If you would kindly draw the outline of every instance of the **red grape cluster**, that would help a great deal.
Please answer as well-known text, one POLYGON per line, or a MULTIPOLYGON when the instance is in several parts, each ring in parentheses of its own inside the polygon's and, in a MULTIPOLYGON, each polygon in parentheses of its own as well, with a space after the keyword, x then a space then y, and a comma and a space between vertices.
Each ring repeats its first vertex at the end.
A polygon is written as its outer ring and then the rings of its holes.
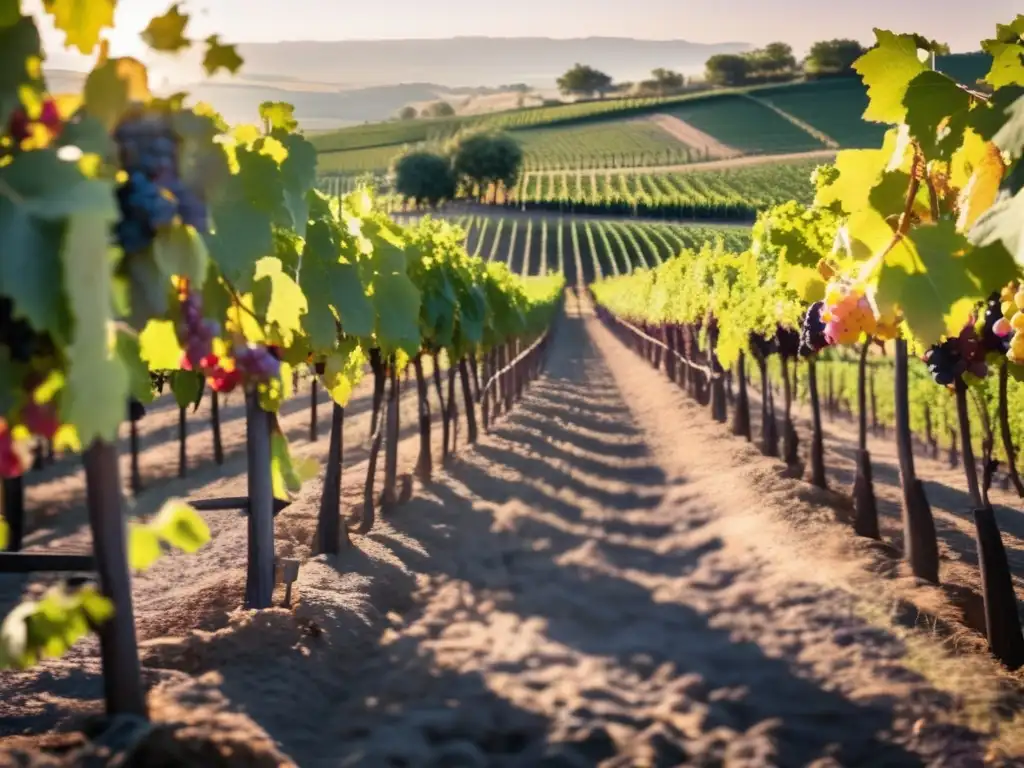
POLYGON ((17 145, 30 138, 33 133, 33 126, 40 125, 46 128, 52 138, 58 137, 63 131, 64 123, 57 104, 53 98, 46 98, 43 102, 39 116, 34 119, 30 118, 24 107, 20 107, 14 111, 10 119, 9 128, 9 134, 17 145))
POLYGON ((209 381, 213 391, 226 393, 234 389, 241 379, 241 373, 237 369, 227 370, 213 350, 213 341, 219 335, 220 329, 218 322, 203 317, 198 293, 192 290, 187 281, 182 281, 179 287, 179 299, 181 306, 181 323, 178 330, 179 340, 184 349, 180 366, 185 370, 201 372, 209 381))

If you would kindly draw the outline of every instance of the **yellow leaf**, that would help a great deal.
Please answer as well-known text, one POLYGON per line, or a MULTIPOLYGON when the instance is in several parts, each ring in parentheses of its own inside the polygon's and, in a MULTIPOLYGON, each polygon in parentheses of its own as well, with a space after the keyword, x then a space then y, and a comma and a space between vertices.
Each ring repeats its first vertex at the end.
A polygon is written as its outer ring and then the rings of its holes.
POLYGON ((963 188, 958 199, 959 216, 957 222, 957 230, 966 231, 976 222, 980 215, 990 208, 995 202, 1002 182, 1005 169, 1000 152, 994 144, 987 142, 985 154, 980 158, 970 179, 963 188))
POLYGON ((225 69, 234 75, 245 61, 238 53, 234 45, 221 44, 216 34, 206 39, 207 49, 203 63, 204 67, 209 75, 214 75, 221 69, 225 69))
POLYGON ((163 15, 153 18, 141 34, 144 41, 155 50, 163 52, 175 52, 190 46, 190 41, 184 36, 184 32, 189 22, 189 15, 180 13, 180 4, 176 3, 163 15))
POLYGON ((6 550, 8 545, 9 537, 9 530, 8 525, 4 519, 0 516, 0 550, 6 550))
POLYGON ((169 545, 187 553, 195 553, 212 538, 209 529, 205 521, 193 507, 181 500, 170 500, 165 503, 156 517, 150 524, 150 528, 169 545))
POLYGON ((53 18, 54 26, 66 34, 65 47, 77 47, 82 54, 90 55, 99 42, 102 28, 114 26, 114 15, 116 0, 44 0, 44 8, 53 18))
POLYGON ((182 353, 174 322, 167 320, 150 319, 139 336, 140 355, 152 371, 169 370, 178 369, 181 361, 182 353))
POLYGON ((108 130, 112 130, 132 103, 148 103, 151 98, 148 82, 148 73, 144 64, 134 58, 119 58, 106 60, 96 66, 88 75, 84 88, 84 103, 86 111, 104 123, 108 130))
POLYGON ((128 555, 129 565, 133 570, 144 571, 151 567, 161 556, 160 538, 155 531, 146 526, 132 523, 128 527, 128 555))

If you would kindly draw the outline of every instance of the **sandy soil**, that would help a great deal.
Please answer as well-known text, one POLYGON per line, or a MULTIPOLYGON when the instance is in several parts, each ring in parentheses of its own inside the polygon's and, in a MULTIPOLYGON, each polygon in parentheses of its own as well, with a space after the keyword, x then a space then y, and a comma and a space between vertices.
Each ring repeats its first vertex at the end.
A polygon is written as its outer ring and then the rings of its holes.
POLYGON ((697 150, 702 154, 718 159, 732 158, 742 155, 741 151, 723 143, 679 118, 671 115, 658 113, 650 115, 647 119, 684 144, 697 150))
MULTIPOLYGON (((256 724, 299 766, 563 766, 950 766, 979 766, 1011 742, 1011 725, 1001 718, 1020 702, 995 666, 981 655, 953 656, 939 635, 902 626, 868 552, 858 546, 825 497, 782 475, 778 464, 728 435, 670 383, 652 373, 589 315, 571 303, 553 348, 549 369, 514 412, 374 531, 337 558, 307 557, 320 488, 315 481, 277 521, 279 552, 303 558, 295 608, 250 613, 233 609, 240 600, 245 528, 237 518, 209 516, 216 539, 199 556, 168 557, 134 584, 143 654, 158 718, 196 700, 225 717, 256 724)), ((75 727, 100 692, 94 646, 85 642, 64 660, 1 678, 0 734, 75 727)), ((227 493, 245 483, 240 469, 196 490, 227 493)), ((362 464, 356 463, 345 475, 345 498, 358 498, 362 464)), ((247 765, 284 761, 269 742, 247 765)), ((406 469, 415 458, 415 437, 400 446, 406 469)))

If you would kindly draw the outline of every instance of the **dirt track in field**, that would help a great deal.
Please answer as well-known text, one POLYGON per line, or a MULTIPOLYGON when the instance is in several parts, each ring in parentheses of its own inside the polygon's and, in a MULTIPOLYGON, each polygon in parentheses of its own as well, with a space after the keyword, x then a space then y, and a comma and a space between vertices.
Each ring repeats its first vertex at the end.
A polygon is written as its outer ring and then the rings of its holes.
POLYGON ((687 146, 698 150, 701 154, 718 159, 726 159, 740 156, 742 152, 721 142, 681 119, 672 115, 664 114, 652 114, 647 119, 687 146))
MULTIPOLYGON (((159 685, 158 718, 173 703, 226 699, 253 719, 299 766, 460 767, 795 766, 981 766, 999 737, 996 710, 1010 706, 994 665, 980 655, 953 659, 937 637, 898 625, 866 555, 821 496, 712 422, 674 386, 651 371, 576 303, 570 300, 545 374, 507 418, 374 531, 338 558, 306 558, 320 489, 315 481, 277 521, 279 553, 303 558, 295 610, 236 611, 246 542, 238 520, 212 519, 216 538, 200 556, 167 558, 135 585, 148 676, 159 685)), ((94 651, 86 643, 69 658, 23 675, 4 675, 0 722, 34 729, 72 722, 98 692, 94 651)), ((345 499, 358 499, 361 464, 346 472, 345 499)), ((241 474, 224 479, 217 491, 231 492, 245 482, 241 474)), ((416 455, 412 437, 400 446, 406 469, 416 455)))

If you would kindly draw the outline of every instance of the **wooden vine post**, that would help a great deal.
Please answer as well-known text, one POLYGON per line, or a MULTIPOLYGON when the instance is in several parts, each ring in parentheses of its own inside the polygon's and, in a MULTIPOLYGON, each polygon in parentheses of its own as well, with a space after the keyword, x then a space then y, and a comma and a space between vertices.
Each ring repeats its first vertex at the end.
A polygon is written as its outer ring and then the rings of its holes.
POLYGON ((954 382, 958 420, 965 472, 975 525, 984 602, 987 637, 992 654, 1011 670, 1024 666, 1024 636, 1017 610, 1017 601, 1008 560, 992 506, 984 497, 979 482, 973 451, 967 402, 967 385, 959 375, 954 382))
POLYGON ((0 496, 0 515, 7 524, 8 528, 8 542, 6 552, 19 552, 23 546, 25 516, 24 497, 24 482, 23 475, 12 478, 5 478, 2 482, 2 496, 0 496))
POLYGON ((99 589, 113 603, 114 615, 95 629, 99 637, 107 715, 133 715, 145 717, 147 713, 135 627, 127 548, 127 532, 123 513, 117 451, 114 444, 96 439, 84 453, 87 504, 99 589))
POLYGON ((998 411, 1001 439, 1006 457, 1007 471, 1010 480, 1019 497, 1024 498, 1024 487, 1016 466, 1016 449, 1013 443, 1012 434, 1010 426, 1007 391, 1008 385, 1008 364, 1005 359, 1001 361, 999 372, 998 411))
POLYGON ((271 417, 260 405, 258 393, 254 390, 246 391, 247 476, 249 505, 248 514, 248 564, 245 597, 245 607, 251 609, 262 609, 271 607, 275 578, 275 554, 272 480, 270 471, 271 463, 271 417))
POLYGON ((383 506, 388 509, 397 503, 397 472, 399 429, 400 387, 400 379, 393 356, 388 365, 389 388, 386 417, 385 458, 385 475, 383 497, 383 506))
POLYGON ((808 390, 812 414, 812 437, 810 449, 810 480, 811 484, 824 490, 828 488, 824 459, 824 452, 820 397, 819 399, 816 359, 812 357, 807 360, 808 390))
POLYGON ((422 354, 417 354, 413 359, 413 364, 416 380, 419 422, 420 448, 415 471, 416 476, 423 482, 429 482, 432 476, 431 415, 427 384, 423 369, 422 354))
POLYGON ((343 546, 347 547, 350 543, 346 526, 341 525, 341 503, 344 409, 341 405, 333 402, 332 413, 332 421, 324 484, 319 506, 318 523, 315 538, 314 553, 319 554, 338 554, 343 546))
POLYGON ((187 474, 187 410, 185 406, 179 406, 178 423, 178 440, 179 444, 178 463, 178 474, 179 478, 184 478, 187 474))
POLYGON ((472 395, 470 377, 468 367, 467 360, 464 356, 459 362, 459 371, 466 414, 467 422, 467 441, 470 445, 476 443, 478 436, 474 399, 472 395))
POLYGON ((318 389, 317 378, 314 376, 311 381, 310 396, 310 412, 309 441, 314 444, 318 439, 318 417, 317 413, 318 405, 318 389))
POLYGON ((744 437, 749 443, 752 439, 751 430, 749 402, 747 384, 745 352, 740 351, 737 362, 737 389, 736 404, 734 410, 732 429, 734 435, 744 437))
POLYGON ((933 583, 939 583, 939 568, 938 549, 934 521, 921 481, 916 477, 909 409, 908 356, 906 339, 898 338, 895 342, 894 369, 896 437, 903 497, 904 552, 914 575, 933 583))
POLYGON ((224 464, 224 455, 221 431, 219 393, 215 391, 211 391, 211 424, 213 435, 213 449, 215 462, 219 465, 224 464))
POLYGON ((880 540, 879 520, 873 485, 870 455, 867 445, 868 419, 867 406, 867 386, 866 365, 871 343, 869 338, 862 347, 858 365, 858 439, 857 466, 853 492, 855 514, 854 519, 854 529, 857 534, 863 537, 880 540))

